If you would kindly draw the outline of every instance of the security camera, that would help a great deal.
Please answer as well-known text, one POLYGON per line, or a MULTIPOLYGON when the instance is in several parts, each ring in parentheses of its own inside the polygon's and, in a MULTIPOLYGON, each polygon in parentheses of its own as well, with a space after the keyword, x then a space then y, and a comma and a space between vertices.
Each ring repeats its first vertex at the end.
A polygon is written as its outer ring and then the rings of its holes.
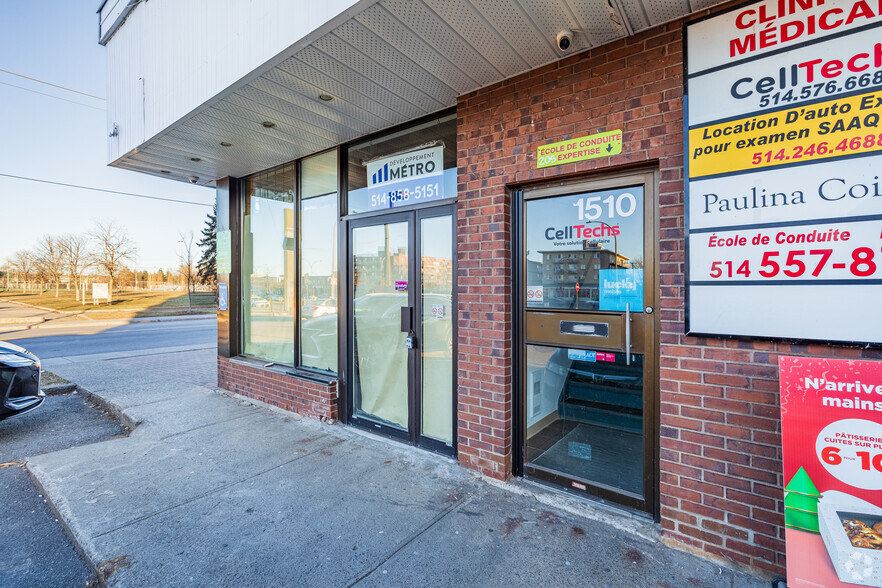
POLYGON ((195 176, 189 176, 188 179, 189 183, 194 184, 195 184, 199 181, 199 177, 195 176))
POLYGON ((560 51, 565 52, 569 50, 572 46, 573 38, 574 35, 572 31, 568 30, 565 30, 558 33, 556 39, 558 47, 560 51))

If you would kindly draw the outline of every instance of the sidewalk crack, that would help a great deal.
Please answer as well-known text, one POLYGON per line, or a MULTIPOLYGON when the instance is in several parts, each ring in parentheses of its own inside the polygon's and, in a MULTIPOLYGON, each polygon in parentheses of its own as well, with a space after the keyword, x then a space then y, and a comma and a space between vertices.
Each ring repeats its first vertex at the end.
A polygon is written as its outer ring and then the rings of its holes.
POLYGON ((184 435, 197 430, 241 419, 261 415, 256 411, 252 411, 245 414, 239 415, 225 419, 212 422, 197 426, 186 430, 173 433, 159 438, 160 442, 177 436, 184 435))
POLYGON ((363 573, 355 579, 347 584, 347 588, 351 588, 366 579, 410 544, 429 530, 448 515, 464 506, 471 501, 471 497, 455 502, 442 511, 422 527, 414 532, 408 537, 396 548, 374 566, 363 573))

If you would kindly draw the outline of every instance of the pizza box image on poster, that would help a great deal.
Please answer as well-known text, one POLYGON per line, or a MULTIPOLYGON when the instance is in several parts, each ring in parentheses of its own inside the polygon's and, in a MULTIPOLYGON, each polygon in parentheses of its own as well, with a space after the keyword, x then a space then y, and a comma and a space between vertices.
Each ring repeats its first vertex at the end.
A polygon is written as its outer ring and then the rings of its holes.
POLYGON ((780 373, 784 488, 784 509, 788 587, 810 587, 864 586, 882 588, 882 361, 789 357, 781 356, 779 360, 780 373))

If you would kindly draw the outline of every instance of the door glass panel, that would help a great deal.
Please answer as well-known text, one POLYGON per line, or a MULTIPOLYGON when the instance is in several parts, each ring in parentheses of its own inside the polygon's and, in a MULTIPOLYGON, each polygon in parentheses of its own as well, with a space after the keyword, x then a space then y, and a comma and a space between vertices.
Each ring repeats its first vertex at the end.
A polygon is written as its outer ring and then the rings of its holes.
POLYGON ((598 485, 643 495, 643 392, 644 388, 643 355, 632 354, 627 366, 625 353, 616 353, 527 345, 526 401, 527 433, 525 460, 527 464, 598 485))
POLYGON ((421 236, 420 243, 422 290, 422 434, 451 445, 453 440, 452 422, 453 358, 452 296, 453 270, 452 215, 421 219, 421 236))
POLYGON ((582 193, 528 201, 526 205, 526 283, 525 302, 527 308, 541 308, 623 311, 628 303, 632 312, 643 312, 644 226, 643 186, 582 193))
POLYGON ((354 332, 355 372, 354 377, 354 414, 363 417, 404 430, 408 428, 408 351, 405 346, 406 333, 401 332, 400 308, 408 306, 408 222, 354 228, 352 233, 354 332))

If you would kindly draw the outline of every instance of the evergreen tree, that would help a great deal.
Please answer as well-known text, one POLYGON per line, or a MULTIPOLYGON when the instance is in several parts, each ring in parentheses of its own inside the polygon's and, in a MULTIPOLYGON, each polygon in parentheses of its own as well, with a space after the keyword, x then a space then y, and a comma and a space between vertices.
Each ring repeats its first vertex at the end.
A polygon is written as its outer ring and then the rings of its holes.
POLYGON ((206 226, 201 230, 202 238, 197 244, 202 250, 202 254, 197 266, 197 276, 202 284, 215 284, 217 279, 216 260, 217 247, 216 244, 216 204, 211 213, 208 214, 205 223, 206 226))

